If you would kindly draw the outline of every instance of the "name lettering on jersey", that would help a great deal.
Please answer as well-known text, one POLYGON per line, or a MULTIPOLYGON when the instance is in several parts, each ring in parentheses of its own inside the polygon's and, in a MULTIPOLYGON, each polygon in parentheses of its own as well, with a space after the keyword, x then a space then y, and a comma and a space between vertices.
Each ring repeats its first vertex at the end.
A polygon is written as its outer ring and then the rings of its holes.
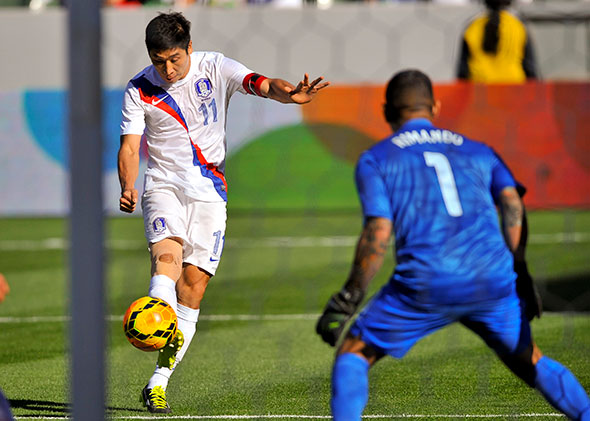
POLYGON ((452 144, 458 146, 462 145, 464 140, 462 136, 448 130, 432 129, 429 130, 423 129, 419 131, 417 130, 402 132, 391 139, 392 143, 401 148, 403 148, 417 144, 426 144, 424 143, 433 144, 437 143, 452 144))
POLYGON ((203 99, 207 99, 211 96, 212 92, 212 86, 211 81, 207 78, 199 78, 195 83, 195 89, 198 96, 203 99))

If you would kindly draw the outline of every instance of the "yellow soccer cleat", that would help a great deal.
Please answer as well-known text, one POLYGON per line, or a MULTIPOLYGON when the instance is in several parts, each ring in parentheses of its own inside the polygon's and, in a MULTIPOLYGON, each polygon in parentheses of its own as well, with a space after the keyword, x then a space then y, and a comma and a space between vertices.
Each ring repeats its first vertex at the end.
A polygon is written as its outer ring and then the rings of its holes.
POLYGON ((160 386, 156 386, 152 389, 150 389, 146 386, 142 391, 141 395, 140 400, 150 413, 171 413, 171 410, 167 402, 166 397, 166 393, 164 389, 160 386))
POLYGON ((172 370, 175 368, 176 362, 176 357, 178 353, 184 342, 184 337, 181 331, 177 329, 176 334, 170 342, 163 348, 159 350, 159 354, 157 362, 157 366, 161 368, 168 368, 172 370))

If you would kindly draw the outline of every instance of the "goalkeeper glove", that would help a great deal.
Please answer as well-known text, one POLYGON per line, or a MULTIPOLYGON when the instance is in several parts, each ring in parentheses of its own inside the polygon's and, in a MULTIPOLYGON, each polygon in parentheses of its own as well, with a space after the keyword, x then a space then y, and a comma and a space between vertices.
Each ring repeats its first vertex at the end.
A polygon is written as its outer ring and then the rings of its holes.
POLYGON ((364 297, 364 291, 357 289, 350 291, 343 289, 331 297, 317 323, 316 328, 316 332, 321 336, 323 340, 331 346, 335 346, 346 324, 353 316, 364 297))
POLYGON ((517 274, 516 285, 516 290, 519 297, 524 305, 526 318, 530 321, 535 317, 540 318, 542 313, 542 303, 541 298, 534 284, 534 282, 529 272, 525 261, 514 261, 514 270, 517 274))

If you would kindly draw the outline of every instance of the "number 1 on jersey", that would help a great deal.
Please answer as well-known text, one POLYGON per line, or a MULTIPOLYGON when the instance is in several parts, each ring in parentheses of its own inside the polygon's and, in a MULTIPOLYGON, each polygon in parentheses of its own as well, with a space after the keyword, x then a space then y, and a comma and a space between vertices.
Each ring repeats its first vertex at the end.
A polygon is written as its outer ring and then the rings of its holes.
POLYGON ((422 152, 427 166, 434 168, 436 173, 442 196, 446 209, 449 215, 455 217, 460 217, 463 213, 454 177, 450 163, 444 154, 436 152, 422 152))

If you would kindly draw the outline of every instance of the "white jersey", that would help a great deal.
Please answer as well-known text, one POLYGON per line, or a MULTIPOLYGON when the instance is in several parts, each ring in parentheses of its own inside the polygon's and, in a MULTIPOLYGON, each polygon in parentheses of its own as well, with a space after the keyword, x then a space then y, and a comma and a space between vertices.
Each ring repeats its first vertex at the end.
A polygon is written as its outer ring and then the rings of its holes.
POLYGON ((121 134, 145 134, 149 158, 144 180, 144 190, 148 191, 154 187, 171 186, 179 188, 188 196, 201 201, 212 202, 227 200, 227 186, 224 175, 226 152, 225 127, 227 110, 231 96, 237 91, 245 94, 251 91, 244 86, 245 77, 254 73, 243 65, 216 52, 193 52, 190 57, 190 70, 184 78, 172 84, 164 82, 153 66, 148 66, 134 77, 128 84, 125 91, 122 110, 121 134))

